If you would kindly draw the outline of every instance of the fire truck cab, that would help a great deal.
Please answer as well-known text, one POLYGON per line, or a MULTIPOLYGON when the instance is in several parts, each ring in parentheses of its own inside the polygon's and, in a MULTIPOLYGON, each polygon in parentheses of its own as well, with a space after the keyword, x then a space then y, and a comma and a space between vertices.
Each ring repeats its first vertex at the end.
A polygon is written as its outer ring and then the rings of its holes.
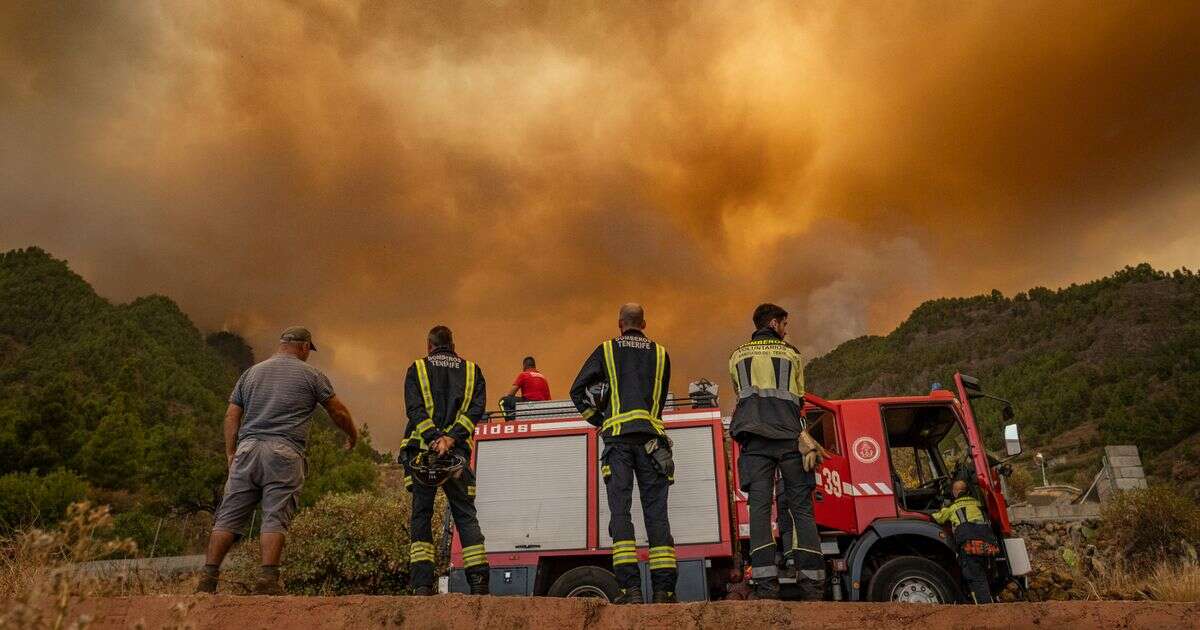
MULTIPOLYGON (((856 601, 961 602, 961 582, 951 532, 933 522, 930 515, 950 499, 950 482, 962 478, 984 505, 1002 548, 991 569, 994 589, 1030 571, 1024 540, 1013 536, 1000 479, 1008 465, 989 456, 983 446, 971 402, 986 395, 974 378, 959 374, 954 377, 958 396, 941 388, 923 396, 828 401, 811 394, 805 396, 805 412, 811 432, 828 454, 815 472, 814 510, 827 563, 826 599, 856 601)), ((607 501, 598 458, 602 445, 594 427, 581 419, 569 402, 550 401, 519 406, 514 420, 479 424, 476 430, 477 511, 486 537, 493 595, 526 595, 615 597, 619 589, 612 573, 607 501)), ((744 597, 749 531, 748 506, 737 473, 738 444, 727 436, 728 423, 711 397, 692 396, 671 400, 662 418, 674 445, 676 471, 668 508, 679 566, 678 597, 685 601, 744 597)), ((467 592, 457 537, 451 552, 451 575, 443 582, 443 590, 467 592)), ((650 593, 639 498, 635 490, 633 515, 646 594, 650 593)), ((1009 458, 1021 452, 1016 425, 1007 425, 1004 437, 1009 458)), ((1004 420, 1012 418, 1011 406, 1004 401, 1004 420)))

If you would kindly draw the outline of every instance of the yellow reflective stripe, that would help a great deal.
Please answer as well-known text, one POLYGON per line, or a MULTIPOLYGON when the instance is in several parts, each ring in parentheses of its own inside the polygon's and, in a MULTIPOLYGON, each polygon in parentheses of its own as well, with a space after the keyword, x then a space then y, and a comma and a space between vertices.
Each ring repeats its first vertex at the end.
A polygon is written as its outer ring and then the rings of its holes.
POLYGON ((652 394, 653 398, 653 403, 651 413, 651 417, 656 418, 660 416, 662 402, 661 397, 662 382, 664 373, 665 355, 665 349, 660 345, 655 342, 656 356, 656 367, 654 383, 652 394))
POLYGON ((415 363, 417 371, 419 383, 421 388, 425 407, 427 414, 431 419, 434 414, 434 403, 431 391, 430 383, 424 359, 418 359, 415 363))
POLYGON ((487 565, 488 563, 486 556, 482 557, 468 559, 464 558, 463 564, 465 568, 470 568, 482 565, 487 565))
POLYGON ((476 486, 472 485, 467 487, 467 495, 471 497, 477 496, 476 495, 476 486))
POLYGON ((632 548, 636 546, 634 540, 615 540, 613 543, 613 549, 622 548, 632 548))
POLYGON ((611 390, 610 395, 610 416, 616 416, 620 414, 620 395, 614 356, 613 345, 612 339, 604 342, 603 349, 607 373, 611 390))
POLYGON ((614 557, 613 562, 612 560, 614 566, 617 566, 629 564, 636 564, 638 561, 636 556, 628 558, 620 558, 614 557))
POLYGON ((405 488, 410 490, 413 484, 413 480, 411 476, 405 475, 403 479, 405 488))
POLYGON ((465 428, 469 434, 473 435, 475 430, 475 425, 468 417, 460 415, 456 420, 456 424, 461 426, 465 428))
POLYGON ((588 407, 590 408, 585 408, 581 415, 583 419, 587 420, 591 418, 591 417, 595 415, 596 411, 595 409, 588 407))
POLYGON ((611 469, 609 465, 603 465, 601 469, 602 475, 606 477, 610 476, 611 474, 611 469))
POLYGON ((410 544, 409 563, 422 562, 433 562, 434 558, 434 551, 433 544, 429 542, 419 541, 415 541, 410 544))
POLYGON ((626 423, 639 420, 643 420, 649 423, 654 431, 659 434, 665 434, 665 428, 661 419, 653 416, 647 411, 642 409, 638 409, 611 417, 604 422, 601 429, 602 432, 612 430, 612 436, 620 435, 621 425, 626 423))
POLYGON ((659 560, 652 560, 648 563, 650 570, 658 569, 677 568, 677 564, 676 560, 672 558, 673 559, 659 560))
MULTIPOLYGON (((459 411, 460 415, 466 414, 472 400, 475 381, 475 364, 470 361, 465 361, 466 367, 465 389, 462 404, 459 411)), ((472 424, 470 429, 473 433, 474 425, 472 424)))
POLYGON ((428 418, 418 423, 415 429, 415 433, 421 434, 430 429, 434 428, 434 424, 432 420, 428 418))

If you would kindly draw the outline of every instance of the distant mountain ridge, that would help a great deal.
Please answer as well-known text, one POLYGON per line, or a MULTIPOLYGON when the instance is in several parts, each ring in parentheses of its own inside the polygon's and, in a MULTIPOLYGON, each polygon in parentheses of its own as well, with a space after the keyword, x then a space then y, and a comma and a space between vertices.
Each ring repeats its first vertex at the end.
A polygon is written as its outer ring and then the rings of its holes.
MULTIPOLYGON (((1200 432, 1200 276, 1184 268, 1167 274, 1142 263, 1095 281, 1055 290, 1038 287, 1008 298, 998 292, 966 298, 942 298, 918 306, 907 319, 887 336, 865 336, 847 342, 807 365, 807 389, 829 398, 920 393, 928 391, 934 382, 950 386, 955 370, 981 378, 986 390, 1014 401, 1026 442, 1079 450, 1093 448, 1103 443, 1134 443, 1151 459, 1200 432)), ((998 414, 990 414, 983 424, 988 439, 998 446, 998 414)))

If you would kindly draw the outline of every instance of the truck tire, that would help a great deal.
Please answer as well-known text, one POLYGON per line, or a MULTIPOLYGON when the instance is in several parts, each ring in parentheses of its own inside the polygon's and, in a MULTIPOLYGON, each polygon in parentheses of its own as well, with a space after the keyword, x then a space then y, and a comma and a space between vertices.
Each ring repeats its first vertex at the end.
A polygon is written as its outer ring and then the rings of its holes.
POLYGON ((960 601, 961 593, 958 585, 953 576, 937 563, 926 558, 914 556, 899 556, 887 561, 877 569, 871 579, 867 592, 868 601, 883 602, 896 601, 900 602, 953 604, 960 601))
POLYGON ((547 592, 549 597, 586 597, 601 598, 612 602, 620 593, 620 587, 615 577, 610 571, 594 566, 584 566, 571 569, 562 574, 551 586, 547 592))

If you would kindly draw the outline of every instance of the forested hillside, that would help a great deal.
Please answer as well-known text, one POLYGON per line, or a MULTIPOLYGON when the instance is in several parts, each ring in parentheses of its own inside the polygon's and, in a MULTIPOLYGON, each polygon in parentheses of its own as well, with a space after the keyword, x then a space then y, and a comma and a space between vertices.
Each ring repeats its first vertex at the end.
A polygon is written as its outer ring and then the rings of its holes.
MULTIPOLYGON (((986 391, 1013 400, 1027 444, 1069 455, 1113 443, 1136 443, 1151 463, 1151 472, 1189 482, 1198 476, 1193 467, 1200 433, 1200 277, 1186 269, 1166 274, 1144 264, 1124 269, 1107 278, 1054 291, 1038 287, 1008 298, 998 292, 969 298, 940 299, 923 303, 891 335, 855 338, 809 364, 806 374, 808 389, 829 398, 924 393, 937 381, 950 387, 955 370, 981 378, 986 391)), ((985 430, 990 440, 998 440, 998 413, 989 414, 985 430)))
MULTIPOLYGON (((171 531, 192 516, 212 511, 219 498, 225 471, 221 424, 228 394, 239 373, 255 361, 250 349, 238 335, 222 331, 205 337, 171 299, 161 296, 145 297, 117 306, 98 296, 83 279, 41 249, 32 248, 0 254, 0 532, 28 524, 54 521, 70 501, 88 498, 114 506, 122 533, 147 541, 163 519, 167 531, 157 533, 159 551, 178 551, 195 532, 171 531)), ((365 443, 355 454, 337 450, 338 439, 325 419, 314 422, 307 501, 326 490, 355 490, 374 482, 373 453, 365 443)))

